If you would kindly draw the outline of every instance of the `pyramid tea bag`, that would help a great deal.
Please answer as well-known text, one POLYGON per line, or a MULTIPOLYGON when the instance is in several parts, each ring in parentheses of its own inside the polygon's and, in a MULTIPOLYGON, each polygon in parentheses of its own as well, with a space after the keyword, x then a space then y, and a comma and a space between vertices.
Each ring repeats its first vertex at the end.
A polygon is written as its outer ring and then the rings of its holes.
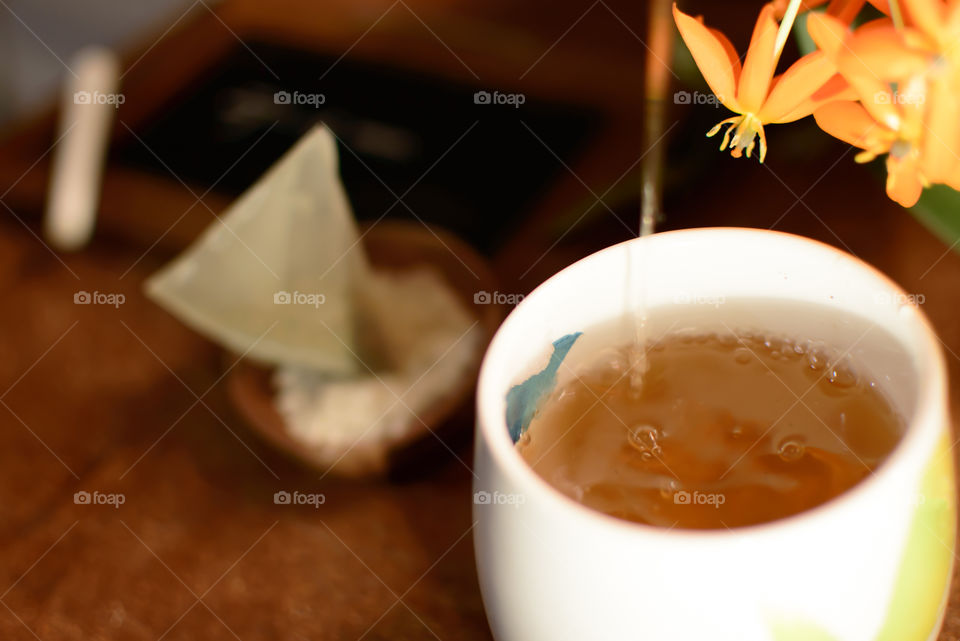
POLYGON ((297 365, 334 376, 347 376, 358 372, 354 299, 370 272, 353 215, 339 176, 336 142, 329 130, 319 125, 308 133, 201 235, 189 249, 146 281, 147 295, 188 325, 236 353, 268 365, 297 365))
MULTIPOLYGON (((428 421, 442 415, 453 398, 467 390, 478 365, 485 335, 478 320, 446 279, 440 266, 425 258, 423 264, 377 270, 370 266, 339 176, 335 139, 326 128, 314 128, 178 258, 147 280, 147 294, 177 317, 226 348, 272 368, 273 405, 284 430, 308 453, 311 461, 342 476, 376 475, 388 469, 390 451, 431 432, 428 421)), ((410 238, 408 232, 399 234, 397 243, 410 238)))

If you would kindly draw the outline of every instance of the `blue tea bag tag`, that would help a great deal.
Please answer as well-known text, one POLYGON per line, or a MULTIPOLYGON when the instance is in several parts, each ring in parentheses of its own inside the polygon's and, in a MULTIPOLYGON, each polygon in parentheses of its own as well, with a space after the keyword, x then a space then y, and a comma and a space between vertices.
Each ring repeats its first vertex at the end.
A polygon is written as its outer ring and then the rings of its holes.
POLYGON ((518 441, 521 435, 525 432, 541 404, 551 393, 555 386, 559 368, 569 351, 582 332, 576 332, 562 337, 553 342, 553 352, 545 368, 509 390, 506 396, 506 419, 509 433, 514 443, 518 441))

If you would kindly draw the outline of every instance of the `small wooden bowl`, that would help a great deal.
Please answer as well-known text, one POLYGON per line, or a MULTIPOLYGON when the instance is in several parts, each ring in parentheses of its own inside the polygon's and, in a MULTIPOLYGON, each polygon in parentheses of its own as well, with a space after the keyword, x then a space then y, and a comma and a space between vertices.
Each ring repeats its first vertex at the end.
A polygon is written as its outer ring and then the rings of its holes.
POLYGON ((293 456, 310 466, 340 477, 367 477, 384 475, 399 461, 408 460, 418 449, 415 444, 431 431, 436 435, 456 415, 468 424, 455 426, 467 430, 481 356, 504 316, 504 307, 493 304, 476 304, 474 297, 479 291, 494 292, 496 283, 486 260, 460 239, 447 232, 414 222, 383 221, 367 229, 363 242, 369 259, 375 269, 402 271, 425 265, 434 267, 478 320, 482 338, 473 371, 457 386, 427 410, 419 414, 421 421, 398 440, 358 443, 331 465, 329 455, 297 440, 289 433, 274 403, 273 370, 244 360, 235 367, 228 379, 228 392, 233 403, 255 432, 279 450, 293 456))

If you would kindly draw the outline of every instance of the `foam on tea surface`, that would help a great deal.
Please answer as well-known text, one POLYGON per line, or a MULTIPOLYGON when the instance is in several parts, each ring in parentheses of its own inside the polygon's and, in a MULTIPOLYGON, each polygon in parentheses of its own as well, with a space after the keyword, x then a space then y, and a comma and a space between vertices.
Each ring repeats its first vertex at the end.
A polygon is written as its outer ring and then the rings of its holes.
POLYGON ((620 518, 670 528, 729 528, 775 520, 824 503, 870 475, 895 447, 903 432, 903 422, 874 381, 840 355, 819 344, 765 336, 686 332, 664 336, 649 346, 642 386, 631 385, 631 344, 604 350, 593 363, 580 367, 575 377, 555 388, 517 444, 518 451, 534 470, 560 491, 590 507, 620 518))

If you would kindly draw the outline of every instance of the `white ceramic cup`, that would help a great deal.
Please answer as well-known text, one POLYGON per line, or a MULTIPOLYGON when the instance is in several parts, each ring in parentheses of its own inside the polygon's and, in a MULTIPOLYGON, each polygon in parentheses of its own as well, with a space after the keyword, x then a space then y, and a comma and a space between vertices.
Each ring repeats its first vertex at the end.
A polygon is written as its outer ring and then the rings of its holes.
MULTIPOLYGON (((474 507, 477 567, 487 615, 497 641, 923 641, 935 639, 945 611, 953 560, 956 508, 945 367, 938 339, 914 300, 875 269, 839 250, 801 237, 761 230, 721 228, 668 232, 626 242, 587 257, 552 277, 519 304, 494 337, 484 360, 479 380, 474 507), (631 317, 641 285, 651 314, 677 305, 745 298, 781 300, 819 305, 827 310, 813 318, 758 316, 756 323, 777 322, 771 331, 824 340, 846 350, 877 379, 907 424, 905 435, 888 459, 860 484, 823 505, 786 519, 732 530, 671 530, 624 521, 592 510, 563 495, 534 473, 516 452, 505 420, 507 390, 544 367, 554 340, 616 319, 631 317), (830 310, 861 316, 877 329, 870 336, 833 318, 830 310)), ((567 359, 589 357, 590 341, 576 342, 567 359)))

